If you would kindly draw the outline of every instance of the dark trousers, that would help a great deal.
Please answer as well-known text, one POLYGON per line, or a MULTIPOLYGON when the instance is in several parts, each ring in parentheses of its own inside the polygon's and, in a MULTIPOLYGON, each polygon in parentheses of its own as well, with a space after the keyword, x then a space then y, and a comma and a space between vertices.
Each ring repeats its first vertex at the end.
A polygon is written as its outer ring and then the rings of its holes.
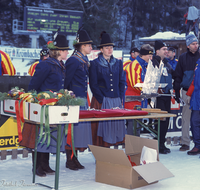
MULTIPOLYGON (((164 111, 166 111, 170 113, 171 109, 171 96, 160 96, 162 97, 158 97, 156 101, 156 108, 158 108, 164 111)), ((168 130, 169 123, 169 119, 171 118, 166 118, 166 120, 162 121, 160 121, 160 146, 163 146, 165 142, 165 137, 168 130)), ((154 127, 157 128, 157 127, 158 126, 154 127)))
POLYGON ((196 148, 200 149, 200 111, 198 110, 192 110, 191 117, 191 129, 193 138, 193 142, 194 142, 196 148))
MULTIPOLYGON (((126 120, 127 124, 126 122, 127 126, 127 134, 130 135, 134 135, 134 131, 133 120, 132 119, 130 120, 126 120)), ((137 123, 136 136, 140 136, 140 127, 139 123, 137 123)), ((141 119, 140 121, 142 121, 141 119)))
POLYGON ((198 29, 199 25, 199 23, 197 20, 195 24, 195 22, 192 21, 194 20, 189 20, 187 21, 186 30, 186 37, 188 35, 190 31, 194 31, 195 36, 198 38, 198 33, 199 27, 198 29))

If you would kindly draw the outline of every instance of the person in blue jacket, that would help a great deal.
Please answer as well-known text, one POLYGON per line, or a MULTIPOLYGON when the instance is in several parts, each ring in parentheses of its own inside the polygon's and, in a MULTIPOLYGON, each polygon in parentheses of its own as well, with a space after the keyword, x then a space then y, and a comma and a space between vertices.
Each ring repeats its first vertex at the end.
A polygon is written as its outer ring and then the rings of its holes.
POLYGON ((168 62, 171 66, 174 71, 178 62, 178 59, 175 58, 176 51, 173 47, 169 47, 168 49, 168 53, 167 58, 168 62))
MULTIPOLYGON (((86 31, 82 29, 78 31, 76 39, 73 44, 75 49, 75 50, 71 57, 67 60, 65 65, 66 69, 65 74, 65 81, 64 88, 73 91, 77 98, 78 97, 79 97, 87 99, 87 88, 88 82, 89 68, 90 64, 88 59, 87 54, 90 54, 92 49, 92 41, 86 31)), ((77 150, 82 151, 84 151, 87 147, 88 149, 88 144, 92 144, 91 122, 80 122, 82 123, 74 124, 74 146, 76 150, 76 154, 77 154, 77 150)), ((84 169, 84 166, 80 164, 80 163, 77 158, 78 157, 73 156, 71 159, 72 150, 71 148, 68 144, 66 147, 66 154, 67 158, 66 167, 72 170, 84 169)), ((87 100, 85 106, 81 106, 80 109, 82 110, 86 110, 88 109, 88 105, 87 100)))
POLYGON ((191 120, 190 118, 191 126, 191 130, 193 138, 194 145, 193 149, 187 152, 188 155, 195 155, 200 154, 200 79, 200 59, 199 59, 195 68, 195 73, 194 78, 186 94, 188 96, 187 99, 187 103, 191 104, 190 105, 191 113, 191 120), (190 98, 191 96, 191 100, 190 98))
MULTIPOLYGON (((164 88, 160 88, 158 89, 158 93, 162 94, 166 94, 166 96, 161 96, 156 98, 156 108, 160 108, 162 110, 169 112, 171 111, 171 100, 170 91, 172 88, 172 80, 173 70, 171 66, 167 61, 166 57, 167 57, 168 50, 166 44, 164 43, 160 40, 157 40, 156 39, 154 49, 155 47, 155 54, 153 57, 153 65, 159 67, 161 59, 164 63, 163 72, 161 76, 160 83, 167 83, 167 86, 164 88)), ((170 149, 165 146, 165 137, 168 130, 169 122, 169 118, 165 118, 167 119, 164 121, 160 121, 160 136, 159 153, 164 154, 170 153, 171 152, 170 149)))
MULTIPOLYGON (((101 43, 99 47, 101 52, 96 59, 91 62, 89 73, 89 82, 91 90, 93 94, 91 104, 91 108, 100 109, 109 109, 117 107, 122 108, 122 98, 124 93, 125 85, 125 74, 123 70, 123 65, 122 61, 117 59, 113 57, 113 50, 114 44, 111 39, 109 34, 104 31, 101 34, 101 43)), ((118 120, 114 121, 104 121, 96 122, 92 123, 93 143, 95 145, 103 146, 108 147, 112 145, 120 144, 124 142, 125 134, 125 124, 123 120, 118 120)))
MULTIPOLYGON (((48 91, 50 90, 54 92, 58 92, 59 90, 64 88, 65 70, 65 68, 63 64, 62 65, 62 60, 65 60, 67 58, 69 47, 68 48, 68 43, 66 39, 66 36, 56 33, 54 36, 54 40, 49 44, 48 48, 50 49, 49 51, 50 57, 43 61, 42 61, 36 66, 35 73, 31 79, 28 87, 28 91, 32 90, 36 90, 37 92, 38 93, 44 91, 48 91)), ((45 177, 47 173, 48 174, 54 174, 55 172, 50 168, 49 163, 49 153, 56 153, 56 141, 52 138, 51 137, 50 147, 49 145, 48 148, 46 143, 43 144, 43 146, 40 142, 37 147, 37 154, 36 171, 36 175, 40 176, 41 177, 45 177)), ((64 152, 65 150, 65 139, 64 137, 62 143, 61 147, 61 151, 64 152)), ((25 144, 30 144, 29 139, 27 140, 25 139, 29 137, 23 136, 23 140, 25 141, 25 144)), ((55 131, 51 133, 53 136, 57 137, 57 131, 55 131)), ((26 125, 32 125, 26 122, 24 126, 26 129, 26 125)), ((34 151, 32 156, 33 158, 34 156, 34 151)), ((25 146, 28 147, 30 146, 25 146)))

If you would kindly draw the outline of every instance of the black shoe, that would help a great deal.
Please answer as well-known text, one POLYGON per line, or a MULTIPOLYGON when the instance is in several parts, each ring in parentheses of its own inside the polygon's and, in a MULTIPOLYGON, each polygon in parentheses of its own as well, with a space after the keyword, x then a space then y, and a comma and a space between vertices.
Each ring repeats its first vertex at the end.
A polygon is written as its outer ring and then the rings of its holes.
POLYGON ((73 161, 79 170, 80 169, 84 169, 85 167, 82 165, 80 163, 77 158, 78 157, 73 156, 73 161))
POLYGON ((183 144, 180 148, 179 151, 185 151, 189 150, 190 147, 187 145, 183 144))
POLYGON ((66 164, 66 168, 69 168, 71 170, 78 170, 78 169, 75 163, 71 160, 72 161, 67 161, 66 164))
POLYGON ((42 167, 44 172, 47 174, 52 175, 56 174, 55 173, 55 171, 53 170, 48 166, 44 167, 42 167))
POLYGON ((36 175, 42 177, 46 177, 46 174, 40 166, 36 169, 36 175))
POLYGON ((163 148, 161 149, 160 147, 159 152, 161 154, 167 154, 169 152, 165 149, 163 148))
POLYGON ((194 148, 186 153, 189 155, 195 155, 200 154, 200 149, 199 149, 195 147, 194 148))
POLYGON ((171 150, 169 148, 165 147, 164 149, 168 152, 166 153, 171 153, 171 150))

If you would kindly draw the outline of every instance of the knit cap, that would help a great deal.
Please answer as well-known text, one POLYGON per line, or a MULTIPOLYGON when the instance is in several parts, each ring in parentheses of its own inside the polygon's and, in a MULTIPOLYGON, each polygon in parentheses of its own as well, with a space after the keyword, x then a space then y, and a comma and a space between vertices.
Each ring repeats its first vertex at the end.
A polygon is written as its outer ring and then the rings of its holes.
POLYGON ((198 41, 195 35, 191 33, 192 34, 188 34, 186 37, 186 44, 188 47, 191 43, 195 42, 199 42, 198 41))
POLYGON ((163 42, 162 40, 156 40, 155 43, 154 47, 155 49, 155 53, 157 49, 158 50, 165 46, 168 46, 164 43, 163 42))

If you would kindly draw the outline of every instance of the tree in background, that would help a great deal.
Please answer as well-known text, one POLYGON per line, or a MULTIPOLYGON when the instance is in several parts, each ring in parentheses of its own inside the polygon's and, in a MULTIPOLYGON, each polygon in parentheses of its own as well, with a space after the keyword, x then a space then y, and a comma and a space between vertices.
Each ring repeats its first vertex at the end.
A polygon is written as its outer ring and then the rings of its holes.
MULTIPOLYGON (((141 37, 153 35, 158 32, 171 31, 180 33, 185 32, 184 20, 183 16, 189 6, 193 5, 200 9, 200 1, 188 0, 153 0, 149 1, 145 0, 72 0, 0 0, 0 15, 3 40, 6 40, 8 44, 16 45, 17 44, 21 47, 27 47, 30 43, 28 36, 18 35, 12 35, 12 20, 14 19, 23 20, 23 14, 25 6, 47 7, 57 9, 74 10, 83 11, 83 18, 84 28, 89 34, 96 45, 99 45, 101 39, 99 39, 101 31, 105 31, 110 34, 117 47, 115 48, 126 49, 130 49, 130 47, 135 45, 132 41, 141 37)), ((53 36, 40 36, 40 46, 44 45, 43 43, 53 36)))

